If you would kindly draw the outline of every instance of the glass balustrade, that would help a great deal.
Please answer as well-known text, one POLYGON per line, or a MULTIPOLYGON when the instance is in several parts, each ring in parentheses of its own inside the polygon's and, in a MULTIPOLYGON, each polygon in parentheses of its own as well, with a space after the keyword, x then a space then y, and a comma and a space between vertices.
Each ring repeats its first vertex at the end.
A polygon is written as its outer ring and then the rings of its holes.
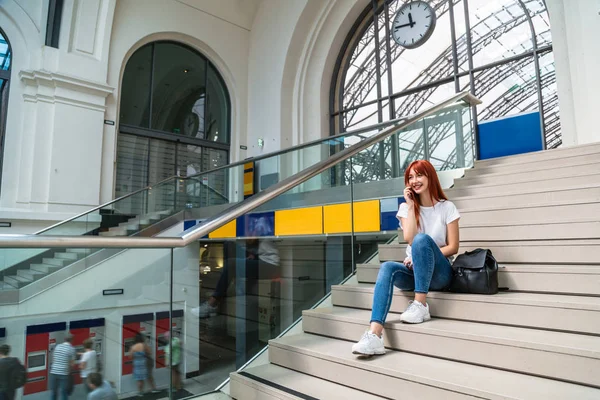
MULTIPOLYGON (((317 305, 333 286, 347 279, 360 263, 377 263, 377 245, 394 239, 398 226, 395 216, 404 186, 402 169, 416 158, 429 158, 440 172, 468 167, 473 164, 473 142, 469 107, 460 102, 422 119, 251 210, 182 248, 139 248, 94 246, 93 237, 85 247, 0 248, 0 272, 2 279, 0 294, 0 340, 12 347, 12 354, 27 363, 29 376, 22 395, 47 395, 53 381, 50 371, 54 350, 70 333, 78 361, 88 349, 95 350, 99 369, 121 398, 136 397, 141 392, 141 398, 186 398, 214 390, 234 371, 242 367, 301 316, 301 311, 317 305)), ((260 177, 258 192, 326 158, 349 145, 344 137, 254 161, 254 167, 238 165, 190 177, 170 179, 39 234, 55 236, 180 236, 184 220, 194 221, 185 233, 196 231, 204 221, 244 200, 244 174, 251 170, 260 177)), ((75 395, 86 395, 79 361, 75 370, 75 395)))

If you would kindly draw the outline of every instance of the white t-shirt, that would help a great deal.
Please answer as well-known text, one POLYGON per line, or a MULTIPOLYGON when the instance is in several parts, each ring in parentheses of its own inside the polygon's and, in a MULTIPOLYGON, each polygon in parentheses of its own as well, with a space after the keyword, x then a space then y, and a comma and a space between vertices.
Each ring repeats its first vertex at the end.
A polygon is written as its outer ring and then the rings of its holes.
POLYGON ((95 373, 97 365, 97 356, 96 351, 92 350, 93 351, 88 351, 83 354, 80 360, 80 363, 86 362, 86 369, 82 369, 80 374, 82 378, 86 378, 90 373, 95 373))
MULTIPOLYGON (((432 207, 420 207, 420 226, 418 230, 419 233, 424 233, 432 237, 434 241, 440 248, 447 245, 447 225, 461 217, 454 204, 450 201, 446 200, 441 200, 432 207)), ((403 229, 400 218, 408 218, 408 205, 405 203, 401 203, 397 215, 397 217, 400 222, 400 228, 403 229)), ((408 244, 406 251, 407 256, 411 257, 411 246, 408 244)))

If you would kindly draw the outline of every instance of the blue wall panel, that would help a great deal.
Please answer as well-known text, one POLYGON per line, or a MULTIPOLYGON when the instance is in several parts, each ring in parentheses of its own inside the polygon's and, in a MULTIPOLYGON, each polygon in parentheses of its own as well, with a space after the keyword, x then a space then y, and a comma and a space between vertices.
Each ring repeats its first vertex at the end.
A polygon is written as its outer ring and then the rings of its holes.
POLYGON ((487 159, 542 150, 541 124, 539 112, 537 111, 479 123, 479 141, 480 159, 487 159))

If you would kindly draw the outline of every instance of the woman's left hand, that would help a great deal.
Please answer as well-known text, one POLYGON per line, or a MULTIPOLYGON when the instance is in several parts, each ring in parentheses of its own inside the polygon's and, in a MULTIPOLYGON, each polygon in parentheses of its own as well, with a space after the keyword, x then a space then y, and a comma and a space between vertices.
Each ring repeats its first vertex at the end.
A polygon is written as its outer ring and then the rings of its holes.
POLYGON ((404 261, 404 265, 409 269, 412 269, 412 259, 409 255, 408 257, 406 257, 404 261))

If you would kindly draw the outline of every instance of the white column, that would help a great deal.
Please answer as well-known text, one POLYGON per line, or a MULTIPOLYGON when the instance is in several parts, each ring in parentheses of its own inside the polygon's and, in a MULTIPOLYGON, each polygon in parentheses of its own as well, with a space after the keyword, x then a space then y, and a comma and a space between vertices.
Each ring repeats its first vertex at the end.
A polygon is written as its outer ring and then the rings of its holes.
POLYGON ((20 72, 19 76, 26 86, 24 99, 27 104, 25 117, 23 121, 24 145, 21 149, 21 163, 22 171, 18 201, 21 205, 37 211, 56 212, 71 212, 82 211, 98 204, 99 196, 103 126, 106 96, 112 92, 112 88, 103 84, 85 80, 72 76, 40 70, 26 70, 20 72))
POLYGON ((563 142, 566 146, 596 142, 600 141, 600 134, 597 129, 598 119, 596 103, 600 89, 600 76, 597 72, 600 61, 600 43, 597 39, 600 35, 600 5, 597 1, 581 0, 546 0, 550 18, 556 71, 563 142))

